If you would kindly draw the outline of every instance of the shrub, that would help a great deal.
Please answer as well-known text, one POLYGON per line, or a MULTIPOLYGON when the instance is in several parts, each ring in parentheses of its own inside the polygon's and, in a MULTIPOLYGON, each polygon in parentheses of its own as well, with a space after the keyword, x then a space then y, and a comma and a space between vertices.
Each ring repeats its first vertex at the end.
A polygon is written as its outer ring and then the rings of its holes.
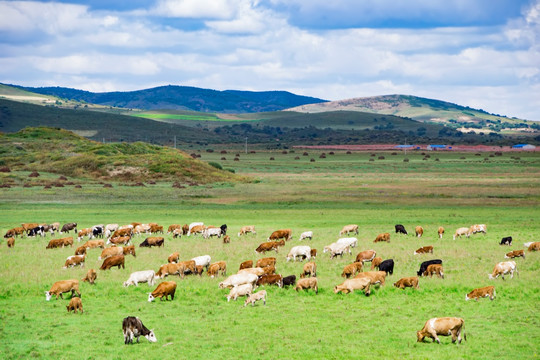
POLYGON ((297 156, 293 159, 298 160, 301 158, 298 156, 297 156))
POLYGON ((376 161, 372 158, 370 158, 369 161, 371 162, 376 161))
POLYGON ((379 160, 383 160, 386 158, 383 156, 379 156, 378 158, 379 160))
POLYGON ((239 159, 240 158, 236 157, 232 160, 235 161, 239 161, 239 159))
POLYGON ((226 168, 225 170, 232 173, 235 173, 235 170, 231 168, 226 168))
POLYGON ((310 155, 306 152, 305 152, 301 155, 306 156, 310 155))
POLYGON ((217 169, 221 170, 223 169, 221 165, 221 164, 214 162, 209 162, 208 164, 213 167, 217 169))
POLYGON ((205 152, 212 153, 214 152, 214 150, 210 148, 205 150, 207 151, 205 152))
POLYGON ((409 162, 409 159, 408 158, 404 158, 403 161, 404 162, 409 162))
POLYGON ((227 159, 225 157, 221 157, 222 162, 223 161, 227 159))
POLYGON ((275 160, 274 157, 270 157, 269 161, 270 160, 272 161, 275 160))
POLYGON ((311 157, 310 162, 315 162, 315 160, 316 159, 312 158, 311 157))
POLYGON ((219 153, 223 154, 227 154, 227 151, 225 150, 223 150, 219 153))

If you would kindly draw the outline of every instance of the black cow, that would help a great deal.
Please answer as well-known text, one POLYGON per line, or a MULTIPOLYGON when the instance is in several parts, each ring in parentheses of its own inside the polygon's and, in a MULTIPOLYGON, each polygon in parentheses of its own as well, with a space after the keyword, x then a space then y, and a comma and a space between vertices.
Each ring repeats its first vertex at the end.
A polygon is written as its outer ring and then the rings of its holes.
POLYGON ((388 259, 383 261, 382 261, 379 266, 379 271, 384 271, 388 274, 391 275, 393 274, 394 267, 394 263, 393 259, 388 259))
POLYGON ((435 260, 431 260, 425 261, 420 265, 420 269, 417 273, 418 276, 422 276, 422 274, 426 271, 428 266, 432 264, 442 264, 442 260, 438 259, 433 259, 435 260))
POLYGON ((399 224, 398 224, 396 225, 395 226, 395 232, 397 233, 401 233, 406 235, 408 234, 403 225, 399 224))
POLYGON ((74 230, 75 233, 77 233, 77 223, 67 223, 62 226, 60 233, 69 233, 69 231, 74 230))
POLYGON ((289 276, 283 277, 283 287, 288 286, 294 286, 296 283, 296 277, 295 275, 291 275, 289 276))
POLYGON ((220 226, 221 232, 221 233, 223 236, 226 235, 227 230, 227 226, 228 225, 224 224, 220 226))
POLYGON ((104 234, 104 230, 103 227, 99 226, 96 226, 92 228, 92 230, 93 236, 97 238, 98 237, 103 238, 104 234))
POLYGON ((511 246, 512 242, 512 240, 513 240, 511 236, 507 237, 503 237, 500 243, 500 245, 506 245, 511 246))
POLYGON ((41 237, 45 236, 45 231, 43 226, 38 226, 29 230, 28 231, 27 236, 29 236, 33 237, 37 235, 40 235, 41 237))
POLYGON ((157 338, 155 336, 153 331, 146 328, 138 317, 129 316, 124 318, 122 324, 125 344, 133 344, 133 337, 136 337, 138 344, 139 342, 139 337, 142 336, 146 337, 150 342, 157 342, 157 338))

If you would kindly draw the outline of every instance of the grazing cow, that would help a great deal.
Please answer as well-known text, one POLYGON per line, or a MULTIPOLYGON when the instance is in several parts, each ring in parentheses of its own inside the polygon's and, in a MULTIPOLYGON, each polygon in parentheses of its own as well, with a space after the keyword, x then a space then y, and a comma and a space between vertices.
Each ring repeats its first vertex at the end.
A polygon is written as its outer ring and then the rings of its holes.
POLYGON ((183 229, 174 229, 172 233, 173 233, 173 238, 180 238, 183 234, 183 229))
POLYGON ((83 282, 87 282, 86 281, 93 285, 94 283, 95 285, 95 281, 97 278, 97 274, 95 270, 93 269, 89 269, 85 277, 81 279, 83 282))
POLYGON ((202 272, 203 273, 205 268, 204 266, 196 265, 195 268, 195 273, 194 271, 193 275, 197 274, 196 275, 202 276, 202 272))
POLYGON ((70 256, 66 259, 65 264, 63 268, 66 269, 69 267, 73 267, 77 266, 84 267, 85 257, 85 255, 72 255, 74 256, 70 256))
POLYGON ((148 286, 153 286, 155 282, 156 275, 154 271, 155 270, 142 270, 144 271, 139 271, 131 273, 127 281, 124 282, 123 285, 125 287, 132 285, 138 286, 138 283, 142 283, 144 282, 148 283, 148 286))
POLYGON ((351 232, 353 232, 358 235, 358 225, 354 224, 350 224, 343 227, 339 234, 340 236, 344 234, 350 235, 348 234, 351 232))
POLYGON ((224 261, 220 261, 214 263, 210 265, 207 271, 209 276, 212 278, 219 275, 220 272, 224 277, 226 274, 226 262, 224 261))
POLYGON ((124 247, 112 247, 104 249, 101 254, 98 260, 103 260, 110 257, 119 255, 123 255, 126 256, 132 254, 135 258, 136 256, 134 244, 130 246, 124 247))
POLYGON ((141 247, 150 247, 155 246, 160 247, 164 245, 164 238, 162 237, 148 237, 138 246, 141 247))
POLYGON ((189 226, 188 224, 184 224, 182 227, 182 235, 187 235, 189 231, 189 226))
POLYGON ((192 234, 196 235, 200 233, 202 234, 206 228, 205 226, 201 224, 202 225, 196 225, 190 228, 189 233, 188 231, 188 236, 192 235, 192 234))
POLYGON ((124 337, 124 344, 133 344, 133 337, 136 337, 138 344, 139 342, 139 337, 144 336, 148 341, 153 342, 158 342, 153 331, 146 328, 138 317, 129 316, 123 319, 122 325, 124 337))
POLYGON ((84 246, 88 249, 96 248, 100 248, 104 249, 105 247, 105 245, 104 240, 88 240, 82 245, 84 246))
POLYGON ((139 235, 143 233, 150 233, 150 225, 148 224, 140 224, 133 227, 133 234, 135 235, 139 235))
POLYGON ((344 252, 348 252, 351 253, 350 246, 346 244, 340 243, 335 242, 331 244, 324 247, 323 252, 324 253, 328 252, 330 253, 330 257, 331 259, 338 256, 339 254, 342 258, 344 252))
POLYGON ((345 294, 354 292, 354 290, 363 290, 366 296, 370 296, 370 290, 371 280, 368 278, 355 278, 346 280, 341 284, 334 287, 334 293, 344 292, 345 294))
POLYGON ((443 237, 443 235, 445 231, 444 227, 440 226, 438 229, 438 235, 441 240, 443 237))
POLYGON ((92 235, 94 238, 98 237, 103 238, 104 234, 104 226, 102 225, 97 225, 93 227, 92 228, 92 235))
POLYGON ((15 238, 13 237, 11 237, 7 239, 7 244, 8 248, 10 248, 14 247, 15 243, 15 238))
POLYGON ((126 245, 130 243, 131 237, 129 234, 128 236, 126 236, 112 237, 108 239, 107 244, 109 244, 111 243, 115 245, 126 245))
POLYGON ((202 222, 193 222, 188 226, 188 230, 186 234, 188 236, 190 236, 192 232, 192 230, 195 226, 199 226, 199 227, 204 225, 204 223, 202 222))
POLYGON ((477 301, 478 301, 479 298, 488 297, 491 299, 489 300, 494 300, 496 294, 494 286, 486 286, 488 287, 478 288, 473 290, 465 296, 466 301, 473 299, 477 301))
POLYGON ((80 298, 81 294, 79 288, 79 281, 75 279, 68 280, 64 280, 56 282, 53 284, 50 290, 45 292, 47 302, 50 301, 53 295, 56 295, 56 300, 59 297, 63 299, 63 293, 72 292, 72 298, 76 292, 80 298))
POLYGON ((433 246, 424 246, 418 249, 414 252, 414 255, 421 254, 433 253, 433 246))
POLYGON ((341 238, 336 241, 337 244, 344 244, 349 246, 352 248, 356 247, 357 245, 357 241, 358 241, 356 237, 350 237, 346 238, 341 238))
POLYGON ((265 270, 266 268, 255 267, 253 268, 249 268, 243 269, 238 271, 237 274, 246 273, 253 274, 259 276, 259 277, 265 274, 265 270))
POLYGON ((265 253, 268 251, 275 250, 277 254, 278 253, 279 247, 285 245, 285 240, 280 240, 282 241, 273 241, 265 242, 260 244, 255 251, 257 253, 265 253))
POLYGON ((305 278, 298 280, 297 284, 295 288, 296 291, 303 290, 313 289, 317 294, 318 292, 318 281, 316 277, 313 277, 309 278, 305 278))
POLYGON ((269 266, 275 266, 276 262, 276 258, 274 257, 265 257, 267 258, 262 258, 256 261, 256 267, 260 267, 263 268, 269 266))
POLYGON ((175 252, 171 254, 170 254, 168 258, 168 263, 178 263, 179 259, 179 252, 175 252))
POLYGON ((225 235, 223 238, 223 243, 226 244, 230 243, 230 237, 229 235, 225 235))
POLYGON ((291 286, 296 284, 296 275, 288 275, 290 276, 283 277, 283 287, 287 286, 291 286))
POLYGON ((253 262, 252 260, 249 260, 242 262, 239 267, 239 271, 240 270, 248 268, 252 268, 253 266, 253 262))
POLYGON ((267 266, 263 268, 262 268, 264 272, 264 274, 270 275, 275 274, 276 269, 275 268, 274 266, 267 266))
POLYGON ((226 224, 222 224, 220 227, 221 231, 221 234, 225 236, 227 232, 228 227, 227 226, 226 224))
POLYGON ((423 342, 424 338, 428 337, 433 339, 433 342, 437 341, 440 345, 440 341, 437 335, 448 336, 452 335, 452 343, 456 342, 461 343, 461 333, 463 328, 464 320, 460 318, 452 317, 447 317, 443 318, 433 318, 427 321, 424 326, 421 330, 417 332, 417 342, 423 342))
POLYGON ((510 236, 506 237, 503 237, 500 243, 500 245, 506 245, 511 246, 512 242, 512 237, 510 236))
POLYGON ((299 241, 306 239, 308 239, 308 237, 311 241, 313 236, 313 231, 305 231, 307 232, 303 232, 300 236, 299 241))
POLYGON ((169 275, 173 275, 178 274, 178 275, 183 277, 184 275, 183 267, 180 264, 176 263, 166 263, 168 264, 161 265, 155 276, 158 278, 163 278, 169 275))
POLYGON ((316 277, 317 276, 316 271, 317 266, 316 263, 312 262, 307 262, 303 267, 303 271, 300 275, 300 278, 304 278, 308 276, 312 277, 316 277))
POLYGON ((173 233, 173 231, 177 229, 182 230, 182 225, 178 224, 171 224, 168 228, 167 234, 172 233, 173 233))
POLYGON ((245 273, 241 273, 235 274, 230 276, 219 284, 219 289, 230 288, 240 285, 245 284, 251 284, 254 288, 259 277, 255 274, 245 273))
POLYGON ((505 256, 505 258, 512 258, 521 257, 525 258, 524 250, 514 250, 510 252, 508 252, 505 256))
POLYGON ((282 239, 284 239, 286 241, 290 240, 292 237, 292 233, 291 229, 280 229, 282 230, 277 230, 273 232, 267 240, 270 241, 276 241, 282 239))
POLYGON ((44 226, 39 225, 41 226, 37 226, 31 229, 27 232, 27 236, 32 237, 39 235, 42 237, 46 236, 45 235, 45 233, 44 226))
POLYGON ((207 228, 203 230, 202 234, 203 238, 208 239, 209 237, 216 236, 219 238, 222 236, 222 230, 219 228, 207 228))
POLYGON ((417 276, 423 276, 423 274, 427 269, 428 266, 432 264, 442 264, 442 260, 438 259, 433 259, 435 260, 431 260, 425 261, 421 263, 419 271, 417 272, 417 276))
POLYGON ((39 224, 37 223, 22 223, 21 225, 24 230, 25 233, 27 234, 33 229, 39 226, 39 224))
POLYGON ((238 234, 239 237, 248 233, 256 234, 255 227, 254 225, 251 225, 247 226, 243 226, 238 234))
POLYGON ((73 247, 73 237, 64 237, 66 238, 61 238, 63 241, 63 246, 66 247, 68 246, 73 247))
POLYGON ((484 224, 476 224, 469 227, 469 235, 471 234, 475 234, 481 232, 485 234, 487 234, 487 226, 484 224))
POLYGON ((528 246, 528 250, 529 252, 536 251, 540 251, 540 242, 533 242, 528 246))
POLYGON ((495 279, 499 276, 501 276, 504 281, 504 275, 509 274, 512 279, 514 271, 519 274, 516 265, 515 261, 507 261, 505 262, 501 262, 497 264, 496 265, 493 270, 492 274, 489 274, 489 279, 495 279))
POLYGON ((150 233, 156 234, 154 233, 159 233, 163 234, 164 233, 163 226, 157 224, 154 224, 150 225, 150 233))
POLYGON ((133 234, 133 228, 131 227, 121 227, 114 231, 114 232, 111 236, 111 238, 122 237, 127 236, 131 237, 133 234))
POLYGON ((424 231, 422 226, 416 226, 415 229, 415 233, 417 237, 422 237, 424 231))
POLYGON ((382 233, 378 235, 374 241, 374 243, 381 242, 390 242, 390 233, 382 233))
POLYGON ((236 286, 232 288, 227 296, 227 301, 229 302, 231 298, 236 301, 239 296, 248 296, 252 293, 253 289, 253 285, 250 283, 247 283, 236 286))
POLYGON ((77 238, 79 242, 85 237, 83 236, 88 236, 89 239, 92 239, 93 237, 93 235, 92 228, 85 228, 78 231, 78 238, 77 238))
POLYGON ((260 286, 261 285, 267 285, 265 284, 272 285, 276 285, 281 288, 283 287, 282 279, 283 279, 282 275, 265 275, 267 274, 260 276, 261 277, 257 280, 256 285, 260 286))
POLYGON ((117 266, 119 270, 121 268, 119 267, 125 268, 125 267, 124 263, 125 259, 124 255, 116 255, 105 259, 101 267, 100 266, 100 270, 106 270, 110 269, 115 266, 117 266))
POLYGON ((177 285, 176 282, 172 281, 166 281, 161 283, 157 286, 157 287, 153 292, 149 293, 148 302, 152 302, 156 298, 160 298, 162 301, 164 296, 167 301, 169 296, 171 297, 171 301, 174 300, 174 297, 177 285))
POLYGON ((253 293, 248 296, 244 303, 244 306, 245 308, 247 304, 251 303, 252 306, 254 306, 255 302, 261 300, 263 300, 263 304, 266 305, 266 301, 267 293, 265 290, 261 290, 256 293, 253 293))
POLYGON ((395 225, 395 233, 399 233, 403 234, 408 235, 407 231, 406 231, 404 226, 400 224, 396 224, 398 225, 395 225))
POLYGON ((111 235, 119 228, 119 224, 109 224, 105 225, 105 236, 106 238, 110 238, 111 235))
POLYGON ((210 255, 202 255, 204 256, 200 256, 192 258, 191 260, 195 261, 195 265, 198 266, 204 266, 206 269, 207 270, 211 263, 211 259, 210 255))
POLYGON ((371 262, 371 266, 370 270, 378 269, 379 265, 382 263, 383 259, 380 257, 375 257, 371 262))
POLYGON ((308 261, 309 260, 311 256, 311 248, 308 246, 296 246, 292 248, 291 249, 287 256, 287 261, 291 260, 296 261, 296 257, 299 257, 302 262, 305 257, 308 261))
POLYGON ((432 264, 427 266, 426 270, 423 274, 423 276, 428 276, 428 274, 431 278, 433 275, 434 274, 443 279, 444 279, 444 276, 442 264, 432 264))
POLYGON ((5 235, 4 234, 4 238, 15 237, 20 236, 18 235, 23 236, 25 231, 24 232, 24 228, 20 227, 16 227, 7 231, 5 235))
POLYGON ((75 255, 85 255, 87 251, 87 247, 83 245, 79 247, 78 247, 75 252, 75 255))
POLYGON ((357 254, 355 262, 368 262, 372 261, 375 257, 376 255, 376 251, 374 250, 366 250, 357 254))
POLYGON ((363 270, 363 263, 361 262, 355 262, 345 266, 341 275, 342 277, 346 278, 350 278, 350 277, 355 275, 363 270))
POLYGON ((58 239, 54 239, 50 240, 47 246, 46 245, 46 249, 52 249, 57 248, 64 247, 64 239, 62 238, 58 239))
POLYGON ((386 278, 387 273, 383 271, 366 271, 368 272, 363 272, 359 273, 354 277, 357 278, 369 278, 371 282, 372 286, 373 285, 379 284, 384 287, 386 278))
POLYGON ((470 228, 462 227, 456 230, 453 236, 453 240, 456 240, 457 237, 460 237, 464 235, 468 238, 470 236, 469 229, 470 228))
POLYGON ((404 277, 406 278, 402 278, 393 284, 396 287, 401 289, 405 289, 407 287, 411 287, 417 289, 418 289, 418 285, 419 279, 418 277, 404 277))
POLYGON ((83 313, 83 309, 82 302, 80 298, 81 297, 72 297, 68 305, 66 306, 67 310, 68 313, 72 311, 76 314, 79 310, 81 314, 83 313))
POLYGON ((313 249, 312 247, 310 254, 312 259, 313 258, 316 258, 317 256, 317 249, 313 249))

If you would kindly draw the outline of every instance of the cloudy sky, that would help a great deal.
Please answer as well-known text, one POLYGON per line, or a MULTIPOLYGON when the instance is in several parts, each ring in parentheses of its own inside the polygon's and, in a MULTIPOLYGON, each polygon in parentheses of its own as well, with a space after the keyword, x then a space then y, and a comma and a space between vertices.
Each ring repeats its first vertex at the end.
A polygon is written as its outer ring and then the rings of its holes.
POLYGON ((134 90, 169 84, 192 86, 221 90, 281 90, 331 100, 388 94, 408 94, 449 101, 503 115, 540 120, 540 0, 135 0, 125 1, 103 0, 62 0, 58 1, 0 1, 0 82, 30 86, 64 86, 98 92, 134 90))

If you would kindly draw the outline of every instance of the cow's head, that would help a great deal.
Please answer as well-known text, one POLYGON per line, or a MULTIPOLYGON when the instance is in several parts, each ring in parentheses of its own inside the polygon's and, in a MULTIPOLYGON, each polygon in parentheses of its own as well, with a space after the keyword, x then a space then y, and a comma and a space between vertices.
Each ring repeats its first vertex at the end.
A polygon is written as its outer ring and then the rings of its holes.
POLYGON ((153 293, 147 293, 149 294, 148 301, 149 302, 150 302, 154 301, 155 297, 151 294, 153 293))
POLYGON ((46 301, 50 301, 51 300, 52 296, 49 291, 45 291, 46 301))
POLYGON ((417 342, 422 342, 424 340, 425 336, 422 332, 423 331, 417 331, 417 342))
POLYGON ((150 330, 150 333, 147 335, 144 336, 149 340, 147 341, 153 342, 157 342, 157 339, 153 331, 154 330, 150 330))

